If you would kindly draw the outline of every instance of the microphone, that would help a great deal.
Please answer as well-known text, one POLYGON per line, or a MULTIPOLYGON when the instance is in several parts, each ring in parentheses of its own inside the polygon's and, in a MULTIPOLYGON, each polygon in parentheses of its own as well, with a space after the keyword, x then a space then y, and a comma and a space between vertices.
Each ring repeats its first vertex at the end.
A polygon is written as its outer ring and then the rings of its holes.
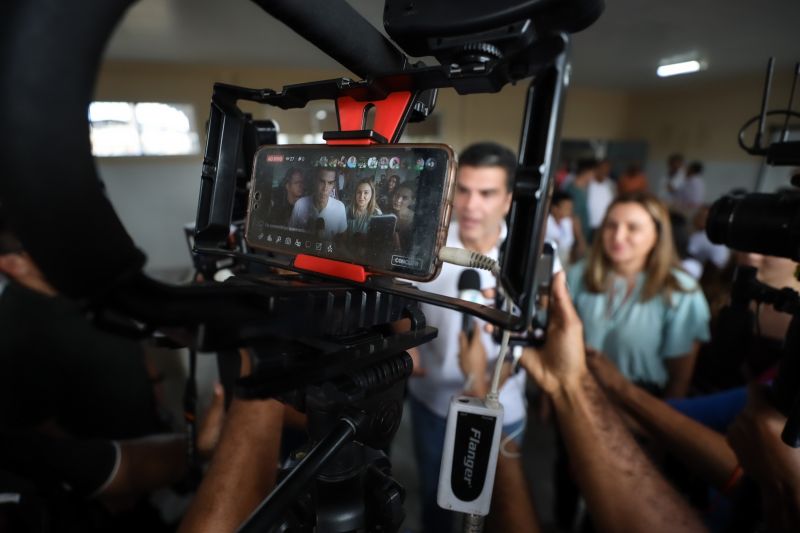
MULTIPOLYGON (((460 299, 476 303, 483 303, 483 296, 480 291, 481 287, 480 275, 475 269, 466 269, 461 274, 458 281, 458 296, 460 299)), ((474 326, 474 318, 467 313, 463 313, 462 318, 462 331, 466 334, 468 339, 471 340, 474 326)))
POLYGON ((315 226, 315 230, 314 230, 316 238, 321 239, 324 237, 325 227, 325 222, 324 218, 320 217, 316 219, 315 226))

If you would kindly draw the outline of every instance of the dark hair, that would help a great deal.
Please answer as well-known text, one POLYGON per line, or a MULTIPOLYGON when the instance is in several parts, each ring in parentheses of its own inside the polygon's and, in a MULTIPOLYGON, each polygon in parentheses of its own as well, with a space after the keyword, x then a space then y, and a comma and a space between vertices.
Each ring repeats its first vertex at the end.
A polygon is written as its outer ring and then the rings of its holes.
POLYGON ((491 142, 481 142, 469 146, 459 155, 459 165, 475 167, 500 167, 504 169, 507 177, 506 182, 506 187, 508 192, 513 191, 513 184, 517 163, 515 154, 509 149, 499 144, 491 142))
POLYGON ((0 205, 0 255, 19 252, 23 249, 21 244, 11 229, 6 216, 0 205))
POLYGON ((564 191, 558 190, 554 190, 551 200, 551 205, 559 206, 563 201, 572 201, 572 196, 568 193, 564 191))
POLYGON ((687 170, 687 174, 691 175, 700 174, 703 172, 704 168, 702 163, 698 161, 693 161, 688 165, 687 170))
POLYGON ((597 160, 592 158, 583 158, 578 160, 576 170, 576 175, 580 175, 588 170, 595 169, 598 164, 597 160))
POLYGON ((305 181, 305 177, 302 169, 298 167, 290 167, 285 174, 281 185, 286 186, 289 182, 294 174, 300 174, 301 178, 305 181))

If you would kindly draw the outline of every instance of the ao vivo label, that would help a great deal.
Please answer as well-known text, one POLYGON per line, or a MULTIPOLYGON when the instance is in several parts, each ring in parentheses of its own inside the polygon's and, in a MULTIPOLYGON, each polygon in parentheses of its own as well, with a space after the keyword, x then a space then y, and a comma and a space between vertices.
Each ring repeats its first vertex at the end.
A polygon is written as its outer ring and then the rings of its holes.
POLYGON ((284 158, 285 157, 281 154, 268 154, 267 157, 267 161, 270 162, 275 163, 279 163, 283 162, 284 158))

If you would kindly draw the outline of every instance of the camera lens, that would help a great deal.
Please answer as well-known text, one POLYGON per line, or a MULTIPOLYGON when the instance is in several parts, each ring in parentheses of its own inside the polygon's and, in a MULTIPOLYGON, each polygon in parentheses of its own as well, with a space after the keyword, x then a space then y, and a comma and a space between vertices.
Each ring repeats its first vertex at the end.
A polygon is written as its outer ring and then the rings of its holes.
POLYGON ((712 242, 725 245, 736 250, 790 258, 800 262, 800 195, 793 193, 776 194, 754 193, 741 197, 727 196, 719 199, 710 208, 706 227, 707 235, 712 242))

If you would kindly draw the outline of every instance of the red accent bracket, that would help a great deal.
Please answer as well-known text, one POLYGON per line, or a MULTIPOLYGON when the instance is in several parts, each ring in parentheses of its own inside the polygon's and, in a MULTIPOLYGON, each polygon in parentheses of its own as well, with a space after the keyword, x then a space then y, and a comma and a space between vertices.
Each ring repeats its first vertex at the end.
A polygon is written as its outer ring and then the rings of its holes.
POLYGON ((366 281, 367 275, 363 266, 302 254, 295 256, 294 266, 301 269, 362 283, 366 281))
MULTIPOLYGON (((339 128, 341 132, 361 131, 366 129, 365 119, 370 108, 375 107, 375 115, 372 130, 384 137, 391 142, 395 141, 395 135, 407 117, 413 98, 412 92, 408 91, 391 92, 384 100, 359 101, 349 96, 341 96, 336 99, 336 103, 339 128)), ((328 144, 378 144, 372 139, 356 139, 350 140, 336 140, 328 141, 328 144)))

